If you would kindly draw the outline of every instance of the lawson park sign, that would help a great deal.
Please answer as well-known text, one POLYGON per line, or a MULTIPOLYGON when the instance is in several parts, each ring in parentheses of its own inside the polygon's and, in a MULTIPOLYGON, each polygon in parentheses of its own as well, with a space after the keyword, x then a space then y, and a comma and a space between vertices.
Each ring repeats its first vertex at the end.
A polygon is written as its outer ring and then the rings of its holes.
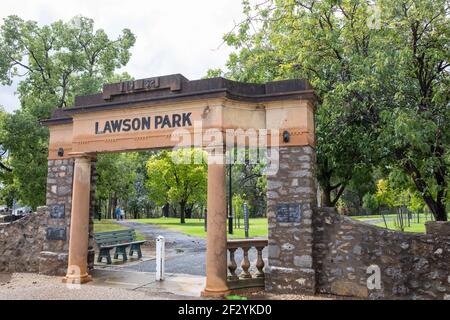
POLYGON ((127 118, 115 120, 108 120, 104 122, 95 122, 95 135, 114 133, 136 131, 140 131, 158 129, 163 129, 178 128, 192 126, 191 119, 191 113, 186 113, 156 116, 152 117, 148 116, 144 117, 127 118))

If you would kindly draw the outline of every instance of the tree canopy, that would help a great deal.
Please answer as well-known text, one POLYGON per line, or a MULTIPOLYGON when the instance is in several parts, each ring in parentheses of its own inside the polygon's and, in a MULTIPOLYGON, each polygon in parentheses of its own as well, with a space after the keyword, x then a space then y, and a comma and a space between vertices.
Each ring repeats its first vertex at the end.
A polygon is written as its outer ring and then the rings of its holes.
MULTIPOLYGON (((63 108, 73 105, 74 96, 99 92, 103 83, 123 78, 131 78, 127 74, 115 76, 114 71, 127 63, 130 57, 130 50, 136 39, 129 29, 124 29, 117 39, 111 40, 103 29, 94 29, 94 20, 78 16, 67 22, 57 21, 49 25, 40 26, 36 21, 26 21, 16 16, 7 16, 0 27, 0 84, 10 85, 15 78, 19 80, 17 92, 20 102, 20 110, 2 117, 0 125, 0 142, 2 149, 7 151, 8 166, 0 166, 0 170, 12 169, 15 184, 21 201, 34 207, 45 204, 47 161, 48 129, 40 125, 39 121, 50 117, 53 110, 57 108, 63 108)), ((5 179, 4 184, 10 183, 5 179)))
POLYGON ((152 156, 147 163, 147 175, 148 173, 147 187, 149 194, 149 198, 161 206, 165 205, 172 202, 176 203, 180 211, 180 222, 185 224, 185 218, 187 209, 197 203, 206 205, 207 187, 207 165, 205 151, 190 148, 171 151, 162 151, 160 154, 152 156), (201 163, 196 163, 195 159, 202 159, 201 163), (187 159, 191 160, 187 163, 183 161, 187 159))
MULTIPOLYGON (((236 50, 228 59, 226 76, 240 81, 259 82, 291 78, 308 78, 320 97, 316 113, 317 136, 317 177, 323 191, 323 205, 335 205, 347 186, 352 183, 360 184, 371 179, 371 171, 376 167, 388 171, 397 167, 411 181, 438 221, 447 219, 445 204, 448 199, 450 146, 450 93, 449 89, 450 71, 450 6, 448 0, 403 0, 395 1, 381 0, 374 3, 363 0, 270 0, 256 5, 244 0, 244 13, 248 17, 223 39, 236 50)), ((211 70, 208 75, 218 75, 220 70, 211 70)))

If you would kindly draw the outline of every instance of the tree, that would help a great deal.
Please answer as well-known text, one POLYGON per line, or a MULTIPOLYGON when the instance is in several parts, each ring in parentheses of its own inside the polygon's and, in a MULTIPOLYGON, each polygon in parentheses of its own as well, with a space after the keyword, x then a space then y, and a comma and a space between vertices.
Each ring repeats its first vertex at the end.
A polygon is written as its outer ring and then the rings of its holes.
POLYGON ((375 106, 372 99, 378 92, 371 69, 375 53, 374 32, 366 25, 368 4, 364 1, 267 1, 252 8, 246 0, 244 10, 248 18, 237 27, 236 31, 225 35, 226 43, 236 48, 239 52, 231 54, 227 66, 230 71, 225 75, 241 81, 262 82, 290 78, 308 78, 321 99, 317 107, 317 177, 323 192, 323 206, 334 206, 355 175, 360 175, 359 171, 366 172, 376 155, 371 148, 376 136, 371 123, 367 119, 373 118, 375 106))
POLYGON ((383 156, 384 164, 393 166, 409 176, 408 184, 412 182, 437 221, 447 221, 446 203, 448 199, 450 175, 450 93, 450 20, 450 4, 449 0, 387 1, 379 1, 385 33, 391 43, 380 55, 379 64, 386 74, 380 74, 381 79, 385 84, 385 99, 378 99, 384 109, 380 117, 380 143, 386 151, 383 156))
POLYGON ((67 22, 57 21, 49 25, 39 26, 35 21, 26 21, 16 16, 7 16, 0 28, 0 84, 10 85, 13 78, 19 78, 18 93, 21 109, 13 114, 8 114, 0 126, 0 140, 3 149, 8 151, 10 168, 12 168, 22 202, 35 206, 45 203, 47 162, 48 130, 40 125, 38 121, 50 117, 54 108, 63 108, 72 105, 75 96, 98 92, 104 82, 116 78, 114 71, 127 63, 130 57, 130 50, 136 39, 129 29, 124 29, 121 35, 115 40, 111 40, 102 29, 94 30, 94 20, 79 16, 67 22))
MULTIPOLYGON (((232 195, 239 196, 241 198, 247 202, 250 216, 263 216, 266 211, 266 201, 267 179, 263 172, 266 168, 266 159, 261 156, 255 164, 254 161, 257 157, 257 153, 255 149, 245 148, 234 149, 229 152, 235 152, 235 156, 241 159, 232 165, 232 195)), ((229 183, 228 178, 226 183, 229 183)))
POLYGON ((407 174, 437 220, 447 220, 444 203, 448 201, 450 125, 450 93, 448 89, 450 80, 449 48, 450 36, 450 6, 448 0, 419 0, 379 1, 375 4, 365 0, 283 0, 273 1, 269 0, 252 8, 247 0, 243 2, 247 18, 225 37, 225 41, 238 50, 229 56, 227 76, 243 81, 261 82, 289 78, 308 78, 321 98, 317 106, 317 177, 324 194, 323 205, 335 205, 351 181, 376 167, 400 168, 407 174))
POLYGON ((206 204, 207 184, 207 166, 205 153, 200 149, 180 149, 172 151, 162 151, 159 155, 155 155, 150 158, 147 163, 147 172, 148 174, 147 187, 149 194, 149 198, 161 206, 171 202, 176 202, 180 209, 180 222, 185 224, 185 216, 187 207, 196 203, 206 204), (179 159, 189 160, 187 165, 185 162, 180 163, 179 159), (196 163, 193 159, 202 159, 201 163, 196 163))
POLYGON ((107 216, 113 217, 119 199, 125 203, 134 196, 134 185, 136 177, 136 164, 138 157, 137 153, 121 153, 117 154, 111 153, 107 153, 98 155, 96 170, 97 172, 96 195, 97 199, 100 200, 107 201, 107 216))

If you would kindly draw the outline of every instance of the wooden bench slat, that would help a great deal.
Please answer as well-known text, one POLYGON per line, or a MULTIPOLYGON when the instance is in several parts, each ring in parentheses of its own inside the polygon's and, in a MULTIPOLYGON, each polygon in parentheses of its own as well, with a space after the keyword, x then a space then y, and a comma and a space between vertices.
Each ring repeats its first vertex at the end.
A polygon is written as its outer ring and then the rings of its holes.
POLYGON ((119 236, 115 237, 113 237, 107 238, 105 237, 101 238, 96 238, 98 237, 94 238, 99 241, 111 240, 112 241, 120 241, 124 239, 133 239, 136 237, 128 236, 119 236))
POLYGON ((101 262, 102 258, 105 257, 107 258, 107 263, 110 264, 111 263, 110 250, 116 248, 114 258, 118 258, 118 255, 122 255, 125 262, 127 260, 126 247, 131 246, 130 251, 130 255, 133 255, 134 251, 138 253, 138 257, 141 258, 142 256, 140 245, 146 242, 146 240, 136 241, 136 233, 134 229, 126 229, 122 230, 118 230, 103 232, 99 232, 94 234, 96 244, 100 251, 99 255, 98 262, 101 262))

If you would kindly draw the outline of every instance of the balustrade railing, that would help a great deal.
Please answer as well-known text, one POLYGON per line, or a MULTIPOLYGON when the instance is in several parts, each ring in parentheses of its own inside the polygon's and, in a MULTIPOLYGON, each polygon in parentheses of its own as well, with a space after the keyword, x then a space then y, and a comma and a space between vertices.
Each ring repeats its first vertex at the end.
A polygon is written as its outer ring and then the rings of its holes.
POLYGON ((238 240, 228 240, 227 247, 229 253, 228 262, 228 269, 229 273, 228 278, 228 284, 231 289, 235 289, 257 287, 264 287, 264 281, 265 277, 264 270, 265 263, 263 257, 263 250, 268 244, 268 239, 240 239, 238 240), (249 258, 249 251, 254 247, 256 251, 256 262, 255 264, 256 270, 252 269, 251 262, 249 258), (242 251, 242 259, 240 262, 240 271, 239 275, 237 274, 238 264, 236 261, 236 253, 242 251))

